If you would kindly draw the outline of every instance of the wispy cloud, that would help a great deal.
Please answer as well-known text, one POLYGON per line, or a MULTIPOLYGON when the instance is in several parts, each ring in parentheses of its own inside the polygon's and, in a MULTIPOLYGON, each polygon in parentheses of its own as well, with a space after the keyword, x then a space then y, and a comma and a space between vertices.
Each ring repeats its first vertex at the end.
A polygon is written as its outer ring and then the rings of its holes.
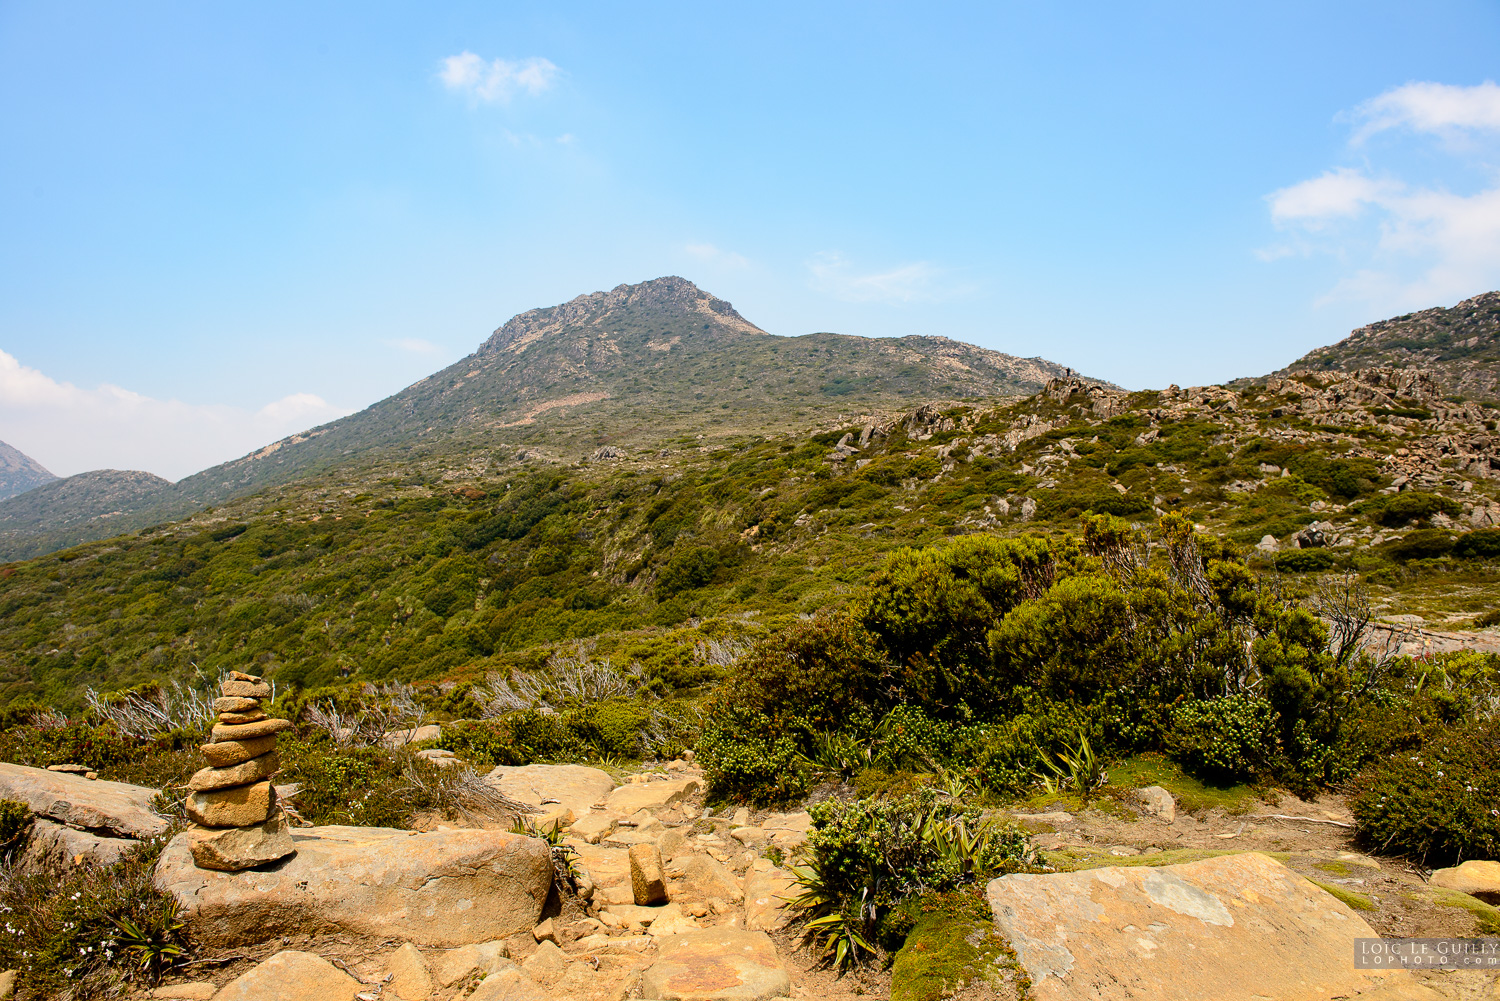
POLYGON ((0 437, 62 476, 99 468, 143 469, 174 480, 247 453, 288 435, 321 424, 349 413, 310 393, 294 393, 253 410, 225 405, 188 404, 177 400, 158 400, 108 383, 89 390, 52 378, 0 350, 0 437))
POLYGON ((946 301, 966 296, 974 291, 974 287, 956 282, 946 270, 925 261, 913 262, 882 270, 866 271, 859 269, 838 252, 823 252, 814 256, 806 265, 811 275, 811 286, 816 290, 845 301, 897 304, 946 301))
POLYGON ((740 254, 723 250, 710 243, 690 243, 683 248, 691 256, 703 261, 731 268, 744 268, 749 266, 749 260, 740 254))
POLYGON ((523 92, 531 96, 537 96, 551 87, 561 72, 551 61, 541 57, 534 57, 513 61, 498 58, 488 61, 468 50, 444 59, 438 76, 449 90, 464 94, 475 100, 490 103, 508 103, 515 94, 523 92))
POLYGON ((1353 118, 1362 122, 1353 139, 1360 142, 1379 132, 1403 127, 1418 132, 1441 135, 1472 131, 1500 131, 1500 87, 1490 80, 1478 85, 1466 87, 1430 82, 1412 82, 1386 92, 1362 104, 1356 109, 1353 118))
POLYGON ((398 338, 396 339, 387 339, 381 342, 390 347, 403 351, 417 354, 430 355, 442 354, 445 348, 420 338, 398 338))
POLYGON ((1500 87, 1488 82, 1470 88, 1434 83, 1409 83, 1363 103, 1348 117, 1359 123, 1350 138, 1351 146, 1362 146, 1360 166, 1339 166, 1266 195, 1272 222, 1284 239, 1256 252, 1263 260, 1320 254, 1345 262, 1348 270, 1319 301, 1354 300, 1396 311, 1447 302, 1500 287, 1500 173, 1495 166, 1500 145, 1500 87), (1392 168, 1381 168, 1382 158, 1391 145, 1398 154, 1417 150, 1430 155, 1398 158, 1402 164, 1425 163, 1432 174, 1421 179, 1401 176, 1392 168), (1366 144, 1373 135, 1390 132, 1378 151, 1366 144))

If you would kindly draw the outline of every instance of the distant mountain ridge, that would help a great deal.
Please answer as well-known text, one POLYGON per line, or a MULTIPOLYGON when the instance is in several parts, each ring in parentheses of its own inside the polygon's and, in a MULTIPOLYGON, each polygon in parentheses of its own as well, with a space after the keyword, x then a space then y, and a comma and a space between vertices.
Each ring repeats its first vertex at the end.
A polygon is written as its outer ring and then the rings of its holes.
POLYGON ((37 554, 27 535, 83 541, 88 532, 82 511, 95 504, 94 538, 177 518, 202 508, 350 463, 398 463, 405 457, 437 449, 460 465, 498 449, 539 448, 565 459, 581 459, 600 447, 655 447, 674 439, 718 438, 780 430, 846 413, 898 408, 917 400, 1029 396, 1069 369, 1041 358, 1021 358, 942 337, 867 338, 829 333, 784 337, 770 334, 743 317, 733 306, 680 277, 672 276, 580 296, 563 304, 522 312, 497 329, 473 354, 358 413, 268 445, 258 451, 168 485, 131 484, 133 501, 118 505, 113 494, 73 477, 47 496, 69 513, 56 519, 31 507, 13 513, 0 501, 0 560, 37 554))
POLYGON ((1436 307, 1373 323, 1352 331, 1349 336, 1330 346, 1315 349, 1282 370, 1272 373, 1272 377, 1284 377, 1302 372, 1380 368, 1421 368, 1429 370, 1450 395, 1500 402, 1500 290, 1468 298, 1449 308, 1436 307))
POLYGON ((142 510, 150 510, 173 486, 170 481, 143 471, 97 470, 50 482, 0 503, 0 556, 7 560, 25 559, 84 542, 144 527, 138 516, 142 510))
POLYGON ((4 442, 0 442, 0 500, 16 496, 50 482, 55 481, 59 478, 35 460, 4 442))

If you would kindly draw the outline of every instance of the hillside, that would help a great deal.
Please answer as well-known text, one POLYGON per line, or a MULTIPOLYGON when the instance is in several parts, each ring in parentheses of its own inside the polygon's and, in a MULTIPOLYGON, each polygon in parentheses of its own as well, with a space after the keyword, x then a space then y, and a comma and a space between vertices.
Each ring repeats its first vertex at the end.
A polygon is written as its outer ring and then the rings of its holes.
POLYGON ((171 489, 170 481, 141 471, 97 470, 51 481, 0 503, 0 559, 26 559, 82 542, 102 538, 141 527, 139 512, 152 509, 164 492, 171 489))
POLYGON ((12 497, 58 479, 55 475, 46 469, 33 459, 4 442, 0 442, 0 500, 12 497))
POLYGON ((1500 400, 1500 292, 1490 292, 1464 300, 1451 308, 1436 307, 1373 323, 1358 329, 1336 344, 1314 350, 1273 375, 1283 377, 1302 372, 1341 371, 1381 367, 1418 367, 1431 371, 1447 395, 1492 401, 1500 400))
POLYGON ((1446 403, 1422 372, 1386 370, 1309 383, 1287 380, 1239 393, 1217 387, 1130 394, 1074 379, 1053 380, 1039 395, 998 405, 922 405, 880 420, 813 422, 794 430, 579 464, 507 453, 477 468, 457 468, 440 452, 317 474, 153 531, 83 546, 7 569, 0 590, 0 702, 30 694, 64 704, 84 686, 117 687, 167 675, 254 663, 286 684, 321 685, 349 675, 365 680, 473 678, 561 641, 588 637, 679 678, 693 677, 692 636, 666 644, 650 637, 692 620, 773 623, 838 604, 894 549, 982 531, 1010 535, 1077 527, 1082 511, 1109 512, 1148 527, 1163 513, 1179 512, 1249 553, 1263 572, 1358 571, 1382 590, 1384 607, 1449 629, 1495 609, 1494 528, 1500 525, 1500 438, 1487 408, 1446 403))
POLYGON ((508 321, 468 357, 357 414, 268 445, 256 452, 173 483, 136 481, 123 493, 99 489, 94 483, 62 487, 42 499, 68 498, 56 507, 0 503, 0 559, 22 559, 72 543, 145 527, 335 467, 372 468, 439 454, 450 467, 486 468, 519 448, 573 461, 607 446, 625 451, 783 431, 800 423, 895 409, 915 400, 1006 397, 1030 394, 1066 370, 1052 361, 1016 357, 941 337, 867 338, 827 333, 784 338, 764 332, 722 301, 681 278, 668 277, 577 297, 566 304, 525 312, 508 321))

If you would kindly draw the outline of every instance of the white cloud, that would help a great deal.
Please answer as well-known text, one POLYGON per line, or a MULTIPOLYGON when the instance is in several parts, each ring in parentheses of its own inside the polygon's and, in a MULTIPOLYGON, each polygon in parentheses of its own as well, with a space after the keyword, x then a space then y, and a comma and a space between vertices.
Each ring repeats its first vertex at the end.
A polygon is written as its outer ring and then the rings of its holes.
POLYGON ((1500 287, 1500 173, 1495 166, 1495 138, 1500 138, 1500 88, 1490 82, 1473 88, 1431 83, 1413 83, 1391 90, 1360 106, 1355 115, 1366 123, 1350 137, 1355 146, 1375 132, 1403 127, 1410 133, 1404 142, 1427 156, 1402 156, 1401 164, 1422 164, 1431 174, 1420 178, 1400 176, 1372 161, 1361 167, 1338 167, 1266 195, 1272 223, 1284 234, 1284 242, 1256 251, 1263 260, 1324 254, 1344 263, 1348 270, 1319 301, 1352 300, 1395 312, 1447 303, 1500 287), (1452 141, 1461 132, 1469 141, 1452 141))
POLYGON ((842 300, 852 302, 873 302, 893 304, 946 301, 966 295, 973 291, 972 287, 955 284, 945 270, 925 261, 912 262, 886 270, 862 273, 838 252, 822 252, 806 263, 812 277, 811 284, 814 289, 842 300))
POLYGON ((1500 87, 1490 80, 1478 85, 1468 87, 1429 82, 1412 82, 1388 91, 1360 105, 1354 116, 1364 121, 1355 136, 1356 143, 1380 131, 1404 126, 1418 132, 1447 135, 1466 130, 1485 131, 1500 131, 1500 87))
POLYGON ((561 72, 557 66, 545 58, 533 57, 513 62, 498 58, 488 62, 472 52, 466 52, 445 58, 438 76, 449 90, 465 94, 477 101, 507 103, 519 91, 535 97, 551 87, 561 72))
POLYGON ((245 454, 288 435, 348 414, 313 394, 297 392, 252 411, 227 405, 188 404, 177 400, 159 400, 105 383, 92 390, 55 380, 0 349, 0 439, 17 448, 61 476, 99 468, 142 469, 173 480, 245 454))
POLYGON ((1318 177, 1289 186, 1269 195, 1273 220, 1279 223, 1299 222, 1316 227, 1332 218, 1357 216, 1368 205, 1376 202, 1393 189, 1390 182, 1373 179, 1352 168, 1336 168, 1318 177))
POLYGON ((399 338, 383 340, 384 344, 402 351, 418 354, 429 355, 441 354, 445 350, 440 346, 420 338, 399 338))
POLYGON ((689 255, 703 261, 733 268, 741 268, 748 267, 750 262, 743 256, 737 253, 723 250, 710 243, 690 243, 683 248, 689 255))

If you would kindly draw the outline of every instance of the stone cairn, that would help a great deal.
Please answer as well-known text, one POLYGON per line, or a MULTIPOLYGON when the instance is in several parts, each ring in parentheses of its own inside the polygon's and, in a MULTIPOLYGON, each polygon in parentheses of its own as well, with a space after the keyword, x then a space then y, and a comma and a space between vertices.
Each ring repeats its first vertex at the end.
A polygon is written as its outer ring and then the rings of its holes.
POLYGON ((271 695, 271 688, 258 676, 230 671, 214 704, 219 722, 213 727, 209 742, 199 747, 210 764, 191 776, 185 812, 197 825, 191 849, 195 864, 201 868, 229 872, 265 865, 296 853, 284 813, 277 806, 271 778, 281 765, 275 748, 276 734, 292 725, 288 720, 267 717, 260 702, 271 695))

